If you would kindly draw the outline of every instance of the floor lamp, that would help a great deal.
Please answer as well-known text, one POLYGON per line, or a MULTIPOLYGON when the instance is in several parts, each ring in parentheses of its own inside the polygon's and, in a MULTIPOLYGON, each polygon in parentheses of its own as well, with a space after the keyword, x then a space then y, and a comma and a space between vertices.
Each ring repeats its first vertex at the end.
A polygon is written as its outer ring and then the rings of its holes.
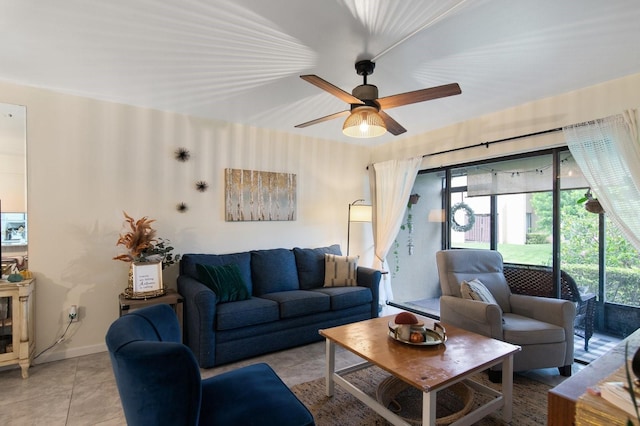
POLYGON ((347 245, 347 257, 350 252, 350 227, 352 222, 372 222, 372 205, 357 204, 365 201, 362 199, 358 199, 349 204, 348 226, 347 245))

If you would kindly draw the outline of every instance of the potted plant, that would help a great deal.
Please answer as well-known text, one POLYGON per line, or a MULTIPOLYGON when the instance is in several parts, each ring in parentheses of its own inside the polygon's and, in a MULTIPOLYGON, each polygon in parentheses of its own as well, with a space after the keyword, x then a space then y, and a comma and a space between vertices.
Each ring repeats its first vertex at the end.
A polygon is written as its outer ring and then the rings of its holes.
POLYGON ((162 269, 164 269, 180 260, 180 255, 172 255, 174 248, 170 244, 169 240, 161 238, 156 238, 156 230, 151 227, 151 223, 156 222, 146 216, 136 221, 125 212, 123 212, 127 226, 129 231, 119 235, 116 245, 122 245, 127 248, 128 252, 114 257, 113 259, 128 262, 162 262, 162 269))
POLYGON ((168 240, 156 237, 156 230, 150 226, 155 220, 150 219, 146 216, 138 220, 134 219, 124 211, 125 225, 129 231, 120 234, 116 244, 124 246, 128 251, 113 258, 115 260, 121 260, 129 263, 129 276, 128 285, 123 295, 128 298, 144 298, 161 296, 166 293, 162 280, 161 271, 180 260, 180 255, 172 255, 174 249, 168 240), (136 271, 141 271, 139 276, 136 271))

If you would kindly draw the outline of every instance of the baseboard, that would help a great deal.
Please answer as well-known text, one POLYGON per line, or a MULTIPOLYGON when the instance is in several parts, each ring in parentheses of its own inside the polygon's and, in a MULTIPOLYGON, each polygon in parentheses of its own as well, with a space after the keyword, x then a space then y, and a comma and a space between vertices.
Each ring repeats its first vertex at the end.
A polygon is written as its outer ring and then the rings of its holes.
POLYGON ((34 365, 38 364, 75 358, 78 357, 108 351, 105 343, 94 345, 55 351, 55 347, 48 351, 40 355, 37 359, 33 360, 34 365))

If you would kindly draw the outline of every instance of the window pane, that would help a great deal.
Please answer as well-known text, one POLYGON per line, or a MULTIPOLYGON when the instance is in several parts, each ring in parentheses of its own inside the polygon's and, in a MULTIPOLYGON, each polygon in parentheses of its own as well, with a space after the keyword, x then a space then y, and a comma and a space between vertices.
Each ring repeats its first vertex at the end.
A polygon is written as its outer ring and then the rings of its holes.
POLYGON ((586 189, 561 191, 560 221, 561 237, 560 247, 561 269, 568 273, 575 281, 581 293, 591 293, 598 294, 599 272, 599 215, 587 212, 583 206, 577 202, 584 196, 586 189))
POLYGON ((638 286, 638 278, 640 275, 640 257, 638 252, 625 238, 618 228, 607 218, 605 222, 606 248, 606 259, 605 296, 607 302, 635 306, 640 306, 640 286, 638 286))
POLYGON ((552 192, 541 192, 541 193, 501 195, 497 197, 498 223, 498 250, 502 253, 505 263, 513 263, 550 266, 552 262, 552 192))
POLYGON ((474 197, 468 198, 466 192, 457 192, 451 194, 451 248, 477 248, 490 249, 490 197, 474 197))

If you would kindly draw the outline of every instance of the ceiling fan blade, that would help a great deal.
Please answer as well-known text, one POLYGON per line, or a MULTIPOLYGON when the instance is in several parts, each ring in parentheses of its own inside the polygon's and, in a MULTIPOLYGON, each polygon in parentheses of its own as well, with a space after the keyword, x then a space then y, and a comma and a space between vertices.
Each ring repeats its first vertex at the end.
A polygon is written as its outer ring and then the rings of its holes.
POLYGON ((457 83, 453 83, 445 85, 399 94, 377 99, 376 101, 382 109, 387 109, 414 103, 415 103, 461 94, 461 89, 457 83))
POLYGON ((396 136, 406 132, 406 129, 386 113, 380 109, 379 114, 384 122, 388 132, 396 136))
POLYGON ((316 124, 336 118, 343 116, 349 115, 351 112, 350 110, 345 110, 319 118, 300 124, 299 124, 294 127, 298 128, 302 128, 316 124))
POLYGON ((332 84, 321 78, 315 75, 301 75, 300 78, 337 97, 347 103, 352 104, 364 104, 364 102, 345 91, 332 84))

